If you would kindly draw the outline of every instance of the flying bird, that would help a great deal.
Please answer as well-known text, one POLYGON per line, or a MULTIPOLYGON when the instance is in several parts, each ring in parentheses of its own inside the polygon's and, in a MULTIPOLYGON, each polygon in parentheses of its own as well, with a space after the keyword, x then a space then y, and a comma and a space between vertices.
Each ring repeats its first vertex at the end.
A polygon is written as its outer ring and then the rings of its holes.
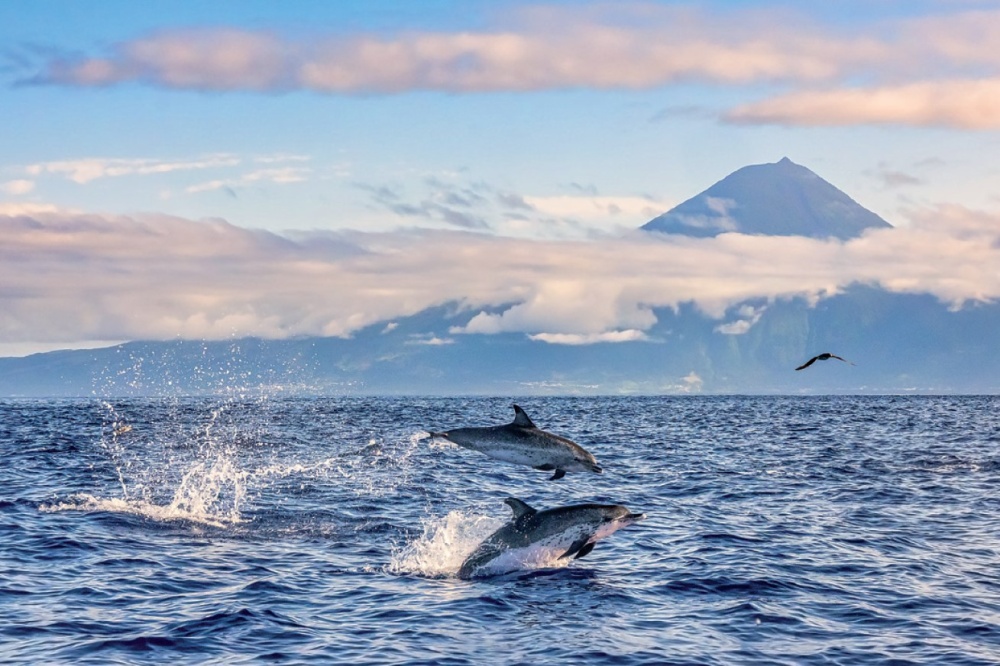
POLYGON ((831 359, 836 359, 852 365, 856 365, 854 363, 832 353, 822 353, 813 357, 803 364, 795 369, 797 371, 807 368, 815 362, 818 361, 823 361, 831 359))

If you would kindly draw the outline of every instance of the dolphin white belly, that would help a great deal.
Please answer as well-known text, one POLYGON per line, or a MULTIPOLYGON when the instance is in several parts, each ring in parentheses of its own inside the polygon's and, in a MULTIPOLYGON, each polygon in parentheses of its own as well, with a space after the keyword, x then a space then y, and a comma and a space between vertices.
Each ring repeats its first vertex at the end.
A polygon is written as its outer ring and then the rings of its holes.
POLYGON ((515 571, 547 568, 560 565, 561 561, 567 559, 566 552, 577 540, 582 538, 586 533, 585 529, 576 528, 556 535, 524 547, 507 549, 500 552, 492 559, 473 569, 471 573, 472 577, 500 575, 515 571))
POLYGON ((645 514, 634 514, 621 505, 584 504, 557 508, 539 512, 517 498, 509 498, 504 501, 511 507, 514 515, 513 519, 490 535, 466 558, 458 572, 458 577, 465 579, 526 569, 561 565, 570 559, 588 555, 598 540, 609 536, 618 530, 645 518, 645 514))

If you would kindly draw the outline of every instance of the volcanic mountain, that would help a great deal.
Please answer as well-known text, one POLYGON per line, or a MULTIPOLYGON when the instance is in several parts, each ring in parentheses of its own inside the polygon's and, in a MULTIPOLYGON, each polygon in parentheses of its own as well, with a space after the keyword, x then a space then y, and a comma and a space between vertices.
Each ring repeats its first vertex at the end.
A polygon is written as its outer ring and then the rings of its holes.
POLYGON ((747 166, 739 169, 707 189, 642 226, 647 231, 698 237, 711 237, 727 232, 764 235, 803 236, 818 238, 834 237, 843 240, 858 237, 866 229, 892 227, 885 220, 857 203, 846 194, 807 168, 797 164, 785 157, 778 162, 747 166))

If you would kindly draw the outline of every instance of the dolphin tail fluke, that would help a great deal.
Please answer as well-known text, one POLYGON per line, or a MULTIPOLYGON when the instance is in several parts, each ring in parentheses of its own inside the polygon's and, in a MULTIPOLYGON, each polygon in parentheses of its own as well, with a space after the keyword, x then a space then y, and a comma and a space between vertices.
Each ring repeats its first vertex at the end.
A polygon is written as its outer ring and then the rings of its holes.
POLYGON ((549 480, 551 481, 558 480, 564 477, 566 473, 564 469, 556 469, 554 474, 549 480))

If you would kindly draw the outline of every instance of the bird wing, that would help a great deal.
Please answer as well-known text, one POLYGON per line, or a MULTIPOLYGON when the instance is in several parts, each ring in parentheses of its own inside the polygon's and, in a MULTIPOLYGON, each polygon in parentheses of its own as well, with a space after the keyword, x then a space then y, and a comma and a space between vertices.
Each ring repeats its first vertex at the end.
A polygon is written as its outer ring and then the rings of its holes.
POLYGON ((809 367, 811 365, 820 357, 814 356, 806 362, 794 370, 799 371, 809 367))
POLYGON ((853 362, 849 361, 848 360, 833 354, 831 354, 831 358, 834 358, 850 364, 855 365, 853 362))

